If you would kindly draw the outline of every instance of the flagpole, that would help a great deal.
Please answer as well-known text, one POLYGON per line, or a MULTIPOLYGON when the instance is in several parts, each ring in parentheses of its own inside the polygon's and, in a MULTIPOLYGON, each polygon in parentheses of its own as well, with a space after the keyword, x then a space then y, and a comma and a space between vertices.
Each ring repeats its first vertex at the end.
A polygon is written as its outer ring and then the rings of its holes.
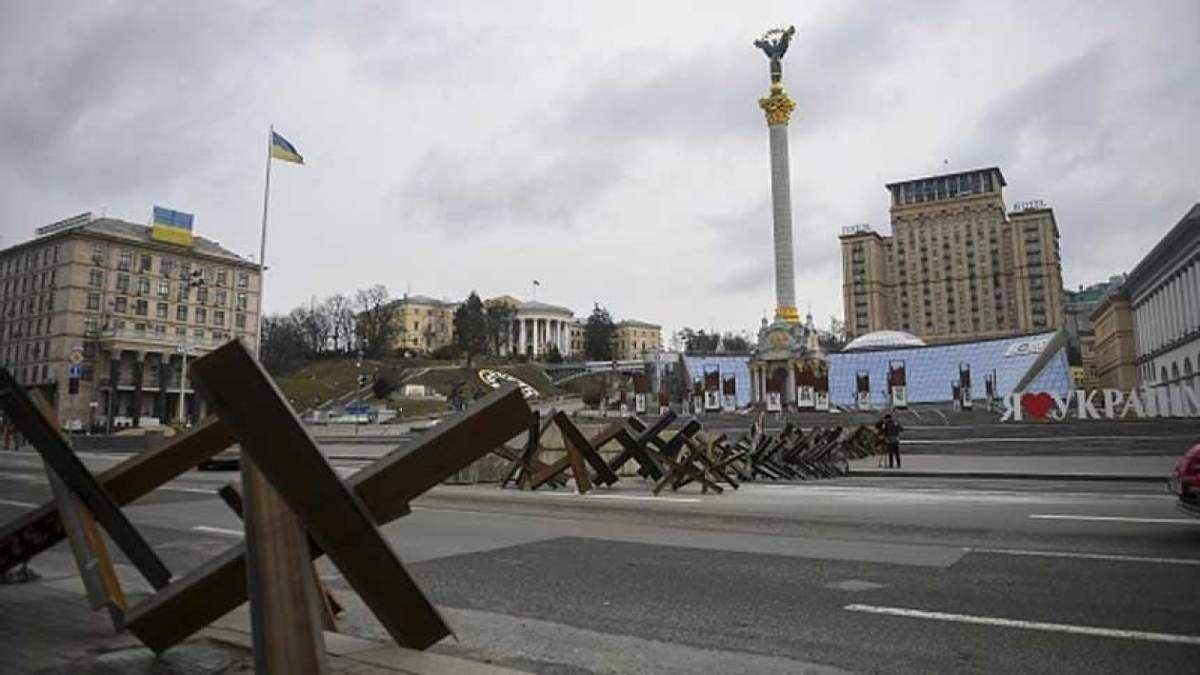
POLYGON ((259 302, 257 322, 257 337, 255 345, 255 358, 260 358, 263 339, 263 326, 265 299, 265 249, 267 238, 267 230, 271 160, 271 151, 273 131, 273 124, 269 128, 267 148, 266 173, 262 221, 261 226, 261 235, 259 261, 260 274, 259 291, 259 302))

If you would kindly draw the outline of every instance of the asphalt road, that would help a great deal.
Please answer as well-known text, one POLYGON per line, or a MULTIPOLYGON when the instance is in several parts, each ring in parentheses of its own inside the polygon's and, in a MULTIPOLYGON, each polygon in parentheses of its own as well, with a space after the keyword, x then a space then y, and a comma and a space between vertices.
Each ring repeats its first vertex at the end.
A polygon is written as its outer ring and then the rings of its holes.
MULTIPOLYGON (((441 487, 414 503, 414 513, 384 528, 388 538, 455 629, 459 639, 443 641, 435 650, 539 672, 820 672, 826 669, 883 672, 1195 672, 1200 658, 1200 520, 1186 518, 1156 486, 1126 483, 929 479, 844 479, 799 485, 752 485, 720 496, 685 491, 654 500, 638 482, 586 496, 560 492, 523 493, 491 487, 441 487)), ((237 473, 191 473, 126 509, 175 572, 182 572, 238 539, 239 522, 210 491, 237 473)), ((48 488, 32 455, 0 454, 0 520, 48 497, 48 488)), ((342 629, 367 636, 383 632, 325 561, 321 573, 348 605, 342 629)), ((62 545, 36 560, 34 567, 69 567, 67 550, 62 545)), ((87 461, 98 468, 116 459, 96 455, 87 461)))

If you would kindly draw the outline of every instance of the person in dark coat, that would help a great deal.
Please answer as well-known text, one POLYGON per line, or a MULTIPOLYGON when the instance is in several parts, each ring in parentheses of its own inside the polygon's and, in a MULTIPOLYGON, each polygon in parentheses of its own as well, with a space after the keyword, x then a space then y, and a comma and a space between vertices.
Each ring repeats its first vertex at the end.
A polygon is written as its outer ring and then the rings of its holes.
POLYGON ((901 464, 900 451, 899 447, 900 443, 900 434, 903 430, 903 427, 895 421, 890 413, 886 413, 875 425, 877 431, 883 439, 887 447, 888 468, 900 468, 901 464))

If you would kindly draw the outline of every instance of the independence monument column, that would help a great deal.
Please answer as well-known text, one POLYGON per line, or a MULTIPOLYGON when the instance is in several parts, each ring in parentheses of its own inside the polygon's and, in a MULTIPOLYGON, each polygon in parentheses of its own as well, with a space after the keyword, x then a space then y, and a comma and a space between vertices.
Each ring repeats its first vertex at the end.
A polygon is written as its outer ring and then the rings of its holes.
POLYGON ((794 26, 785 30, 777 29, 770 30, 754 43, 770 60, 770 92, 767 97, 759 99, 759 105, 765 112, 769 131, 773 212, 775 267, 777 306, 775 312, 776 321, 791 323, 800 322, 795 300, 794 265, 787 130, 790 115, 795 105, 783 88, 781 82, 782 71, 781 60, 795 31, 794 26))

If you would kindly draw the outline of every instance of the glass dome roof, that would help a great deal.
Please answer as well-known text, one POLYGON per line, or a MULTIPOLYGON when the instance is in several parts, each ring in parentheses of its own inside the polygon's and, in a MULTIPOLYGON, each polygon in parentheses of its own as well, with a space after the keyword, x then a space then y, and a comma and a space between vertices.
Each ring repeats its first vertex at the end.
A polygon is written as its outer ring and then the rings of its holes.
POLYGON ((909 347, 918 347, 927 346, 921 339, 907 332, 890 330, 880 330, 859 336, 847 344, 842 351, 856 351, 874 349, 909 347))

